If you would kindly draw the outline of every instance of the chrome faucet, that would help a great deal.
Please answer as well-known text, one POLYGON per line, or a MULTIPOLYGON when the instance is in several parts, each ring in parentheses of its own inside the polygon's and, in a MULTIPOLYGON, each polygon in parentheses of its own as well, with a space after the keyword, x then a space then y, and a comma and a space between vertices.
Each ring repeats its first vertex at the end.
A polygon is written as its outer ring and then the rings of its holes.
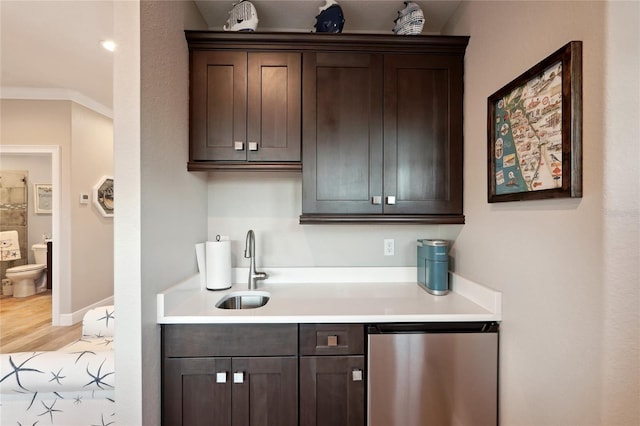
POLYGON ((244 257, 250 259, 250 264, 248 280, 248 289, 253 290, 257 289, 257 280, 264 280, 268 278, 268 273, 256 271, 255 266, 255 235, 253 230, 249 230, 247 234, 246 239, 244 257))

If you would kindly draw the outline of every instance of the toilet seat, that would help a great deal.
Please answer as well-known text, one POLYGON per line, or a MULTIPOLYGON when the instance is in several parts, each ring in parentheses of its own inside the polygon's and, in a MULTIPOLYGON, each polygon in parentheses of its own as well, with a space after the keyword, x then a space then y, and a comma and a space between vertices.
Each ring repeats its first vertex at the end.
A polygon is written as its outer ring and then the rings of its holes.
POLYGON ((16 273, 27 272, 45 268, 46 266, 47 265, 39 264, 29 264, 25 265, 22 265, 6 269, 6 273, 16 273))

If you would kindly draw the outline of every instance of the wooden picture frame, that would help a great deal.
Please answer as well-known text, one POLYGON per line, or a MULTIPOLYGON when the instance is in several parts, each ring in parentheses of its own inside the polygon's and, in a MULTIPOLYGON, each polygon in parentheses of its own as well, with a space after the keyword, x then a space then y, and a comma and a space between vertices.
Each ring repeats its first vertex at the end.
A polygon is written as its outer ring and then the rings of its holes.
POLYGON ((52 184, 46 184, 34 183, 34 213, 39 214, 51 214, 52 212, 53 197, 52 196, 52 184))
POLYGON ((582 41, 571 41, 502 88, 488 97, 488 203, 555 198, 582 197, 582 41))

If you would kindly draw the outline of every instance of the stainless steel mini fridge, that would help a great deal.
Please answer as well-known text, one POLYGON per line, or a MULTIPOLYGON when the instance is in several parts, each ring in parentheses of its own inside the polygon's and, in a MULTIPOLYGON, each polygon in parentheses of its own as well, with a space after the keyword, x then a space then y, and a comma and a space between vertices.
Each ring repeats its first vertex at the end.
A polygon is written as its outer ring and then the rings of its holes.
POLYGON ((368 326, 368 426, 494 426, 498 425, 498 361, 499 327, 496 322, 475 322, 471 323, 379 324, 368 326))

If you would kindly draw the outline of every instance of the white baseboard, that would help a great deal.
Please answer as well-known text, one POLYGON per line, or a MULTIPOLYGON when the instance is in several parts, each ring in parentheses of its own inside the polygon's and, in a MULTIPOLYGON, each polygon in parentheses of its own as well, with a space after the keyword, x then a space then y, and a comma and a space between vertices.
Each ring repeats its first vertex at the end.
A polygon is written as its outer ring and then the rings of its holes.
POLYGON ((91 309, 102 306, 114 304, 114 296, 109 297, 104 299, 91 305, 85 307, 81 309, 70 314, 60 314, 58 324, 61 326, 67 326, 72 325, 81 321, 84 317, 85 313, 91 309))

